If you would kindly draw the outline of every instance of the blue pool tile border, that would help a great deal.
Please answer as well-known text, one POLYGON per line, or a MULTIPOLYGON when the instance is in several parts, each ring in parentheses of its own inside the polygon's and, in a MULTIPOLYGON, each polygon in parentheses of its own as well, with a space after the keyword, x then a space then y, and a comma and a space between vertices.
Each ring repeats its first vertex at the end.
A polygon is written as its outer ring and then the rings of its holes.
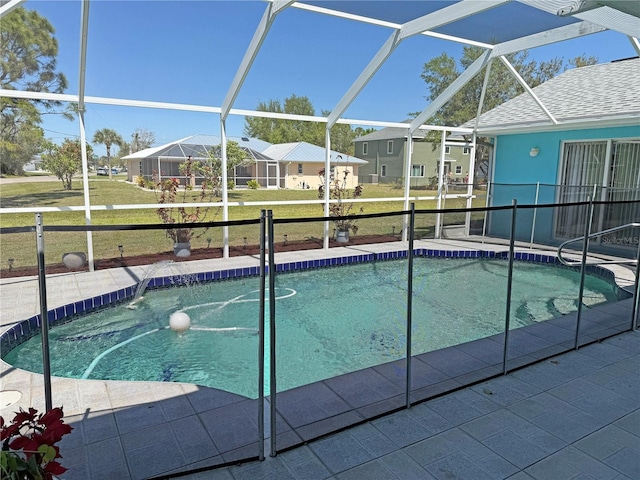
MULTIPOLYGON (((114 306, 134 298, 138 284, 55 308, 47 313, 49 324, 66 323, 76 315, 114 306)), ((402 259, 409 257, 407 249, 395 251, 364 254, 280 263, 276 265, 276 273, 287 273, 312 269, 336 267, 353 264, 402 259)), ((155 277, 148 281, 147 289, 159 289, 189 284, 194 282, 205 283, 257 276, 261 273, 258 266, 254 266, 163 277, 155 277)), ((40 315, 36 315, 18 323, 0 335, 0 349, 3 355, 39 332, 40 324, 40 315)), ((446 250, 418 248, 414 250, 414 257, 464 259, 475 258, 501 259, 508 260, 509 251, 496 252, 492 250, 446 250)), ((556 256, 524 252, 515 252, 514 259, 518 261, 551 264, 560 268, 577 268, 564 266, 556 256)), ((611 270, 598 266, 587 266, 587 273, 615 284, 615 275, 611 270)), ((616 291, 620 299, 627 298, 618 286, 616 291)))

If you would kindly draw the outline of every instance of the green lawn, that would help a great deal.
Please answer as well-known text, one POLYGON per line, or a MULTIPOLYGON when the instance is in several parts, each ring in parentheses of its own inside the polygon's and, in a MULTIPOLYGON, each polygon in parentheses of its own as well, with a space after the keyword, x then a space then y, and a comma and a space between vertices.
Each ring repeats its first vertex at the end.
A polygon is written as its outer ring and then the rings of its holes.
MULTIPOLYGON (((63 191, 61 182, 30 182, 3 185, 0 191, 0 203, 2 207, 83 206, 82 180, 74 180, 72 191, 63 191)), ((123 245, 126 255, 150 254, 172 249, 172 243, 161 230, 142 232, 93 232, 95 259, 119 257, 118 245, 123 245)), ((89 180, 91 205, 146 204, 157 204, 156 194, 121 181, 111 181, 103 177, 96 177, 89 180)), ((0 239, 0 268, 7 268, 9 258, 14 258, 14 266, 36 265, 35 238, 33 233, 5 234, 0 239)), ((321 217, 323 213, 321 204, 303 205, 281 205, 272 204, 264 206, 229 207, 229 220, 259 218, 261 209, 271 209, 275 218, 298 218, 321 217)), ((234 190, 229 192, 229 202, 272 202, 294 200, 317 200, 317 190, 260 190, 234 190)), ((92 211, 92 225, 125 224, 150 224, 161 223, 154 209, 92 211)), ((63 252, 86 251, 86 233, 67 233, 47 232, 45 238, 46 262, 59 263, 63 252)), ((365 185, 362 198, 399 198, 399 201, 362 203, 365 213, 397 212, 403 209, 402 190, 387 185, 365 185)), ((288 241, 322 237, 323 222, 276 225, 275 241, 283 241, 286 234, 288 241)), ((364 235, 397 232, 401 230, 402 216, 371 219, 362 219, 359 223, 359 234, 364 235)), ((54 212, 42 214, 45 225, 84 225, 84 212, 54 212)), ((257 243, 259 226, 230 227, 230 245, 243 245, 245 236, 249 244, 257 243)), ((196 232, 196 238, 192 240, 193 248, 206 247, 210 238, 212 247, 222 244, 222 228, 196 232)), ((5 227, 34 225, 34 214, 1 214, 0 225, 5 227)), ((419 220, 418 228, 426 230, 435 223, 435 215, 429 215, 419 220)), ((436 201, 421 201, 416 203, 416 209, 436 209, 436 201)), ((464 198, 447 201, 447 208, 464 208, 466 204, 464 198)), ((218 208, 210 210, 207 221, 222 221, 222 215, 218 208)), ((410 192, 417 196, 430 196, 436 192, 420 190, 410 192)), ((474 200, 475 206, 484 206, 484 197, 474 200)), ((449 217, 448 223, 461 220, 463 214, 456 214, 456 219, 449 217)))

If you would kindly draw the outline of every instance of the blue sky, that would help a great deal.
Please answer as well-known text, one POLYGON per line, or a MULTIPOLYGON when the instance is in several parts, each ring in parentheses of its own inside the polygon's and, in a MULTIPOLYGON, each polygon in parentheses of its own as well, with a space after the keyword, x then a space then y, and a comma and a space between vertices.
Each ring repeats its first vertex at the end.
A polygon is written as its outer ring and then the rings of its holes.
MULTIPOLYGON (((86 95, 220 106, 265 8, 262 1, 95 1, 91 1, 86 74, 86 95)), ((260 101, 283 100, 292 94, 308 96, 319 115, 321 110, 331 110, 391 33, 390 29, 290 8, 277 17, 233 107, 253 110, 260 101)), ((462 45, 422 36, 404 40, 343 116, 351 118, 396 121, 404 120, 409 112, 426 108, 425 95, 429 94, 420 76, 423 64, 431 58, 445 52, 457 58, 462 52, 462 45)), ((88 105, 85 117, 88 139, 100 128, 113 128, 128 140, 137 127, 155 132, 158 145, 193 134, 220 134, 219 115, 210 114, 88 105)), ((58 66, 70 82, 66 93, 77 93, 78 77, 80 1, 28 1, 24 7, 36 10, 53 24, 59 44, 58 66)), ((546 60, 558 56, 567 59, 583 54, 596 56, 600 63, 636 55, 625 36, 608 32, 529 51, 531 59, 546 60)), ((45 135, 55 141, 78 135, 78 124, 52 115, 45 115, 45 135)), ((244 117, 231 116, 227 123, 227 134, 233 136, 243 135, 244 117)), ((503 33, 497 22, 495 28, 480 30, 478 24, 468 24, 469 36, 477 37, 503 33)), ((372 17, 394 3, 369 2, 368 8, 372 17)), ((530 16, 511 28, 524 28, 536 20, 530 16)), ((395 2, 396 21, 401 21, 401 2, 395 2)), ((421 8, 428 9, 444 2, 421 2, 421 8)), ((96 146, 96 153, 104 155, 103 148, 96 146)), ((341 2, 321 2, 328 7, 341 2)), ((357 2, 348 2, 358 9, 357 2)))

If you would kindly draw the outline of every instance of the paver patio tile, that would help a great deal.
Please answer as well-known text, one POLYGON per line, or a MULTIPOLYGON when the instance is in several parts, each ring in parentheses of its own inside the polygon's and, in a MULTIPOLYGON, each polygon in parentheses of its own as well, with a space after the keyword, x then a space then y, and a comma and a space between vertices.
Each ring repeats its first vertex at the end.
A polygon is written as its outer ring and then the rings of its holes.
POLYGON ((640 408, 625 416, 613 423, 615 425, 639 437, 640 437, 640 408))
POLYGON ((393 473, 400 479, 405 480, 433 480, 434 477, 425 470, 416 462, 403 450, 397 450, 380 458, 380 461, 393 473))
POLYGON ((512 430, 505 430, 496 435, 490 437, 483 440, 482 443, 490 448, 499 455, 511 463, 522 469, 527 467, 544 458, 548 454, 536 444, 523 436, 512 430))
POLYGON ((590 475, 599 479, 606 480, 614 478, 620 473, 572 446, 567 447, 543 459, 525 470, 525 472, 537 479, 541 479, 567 480, 575 478, 579 474, 583 474, 590 475))
POLYGON ((604 463, 631 478, 640 478, 640 456, 636 450, 625 447, 611 456, 604 460, 604 463))
POLYGON ((321 480, 328 478, 332 475, 306 444, 305 446, 288 451, 278 455, 298 479, 321 480))
POLYGON ((373 425, 395 444, 399 447, 403 447, 427 438, 432 435, 425 432, 425 426, 405 411, 401 411, 391 416, 381 418, 373 421, 373 425))
POLYGON ((640 458, 640 438, 615 425, 611 424, 576 442, 574 446, 591 456, 601 461, 621 450, 624 448, 634 449, 640 458))
POLYGON ((329 470, 334 474, 339 473, 371 460, 374 458, 349 432, 342 432, 314 442, 310 446, 311 449, 329 470))
POLYGON ((544 392, 514 404, 508 407, 508 410, 528 420, 544 414, 550 411, 563 415, 570 416, 579 413, 580 409, 574 407, 569 403, 563 401, 545 392, 544 392))
POLYGON ((444 480, 453 478, 461 480, 494 480, 494 478, 480 469, 477 464, 472 462, 461 453, 455 453, 446 457, 429 464, 425 467, 428 472, 432 474, 435 478, 444 480))
POLYGON ((291 472, 282 459, 276 457, 267 459, 261 462, 257 462, 237 467, 232 467, 229 469, 235 480, 271 480, 275 479, 290 480, 297 480, 292 471, 291 472))
POLYGON ((355 467, 339 474, 335 478, 339 480, 360 480, 364 479, 371 480, 398 480, 398 477, 394 473, 387 469, 383 462, 378 459, 376 459, 355 467))

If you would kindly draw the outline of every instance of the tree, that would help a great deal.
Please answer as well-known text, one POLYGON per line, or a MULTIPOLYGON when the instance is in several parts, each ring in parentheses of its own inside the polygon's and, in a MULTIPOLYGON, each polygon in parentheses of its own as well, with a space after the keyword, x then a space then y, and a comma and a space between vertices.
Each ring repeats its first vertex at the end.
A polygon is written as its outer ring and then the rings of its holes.
POLYGON ((93 142, 96 143, 105 145, 106 148, 108 169, 109 173, 109 179, 112 180, 111 163, 111 146, 115 144, 116 145, 120 146, 125 143, 123 139, 114 129, 105 128, 100 130, 96 131, 93 137, 93 142))
MULTIPOLYGON (((56 59, 58 52, 58 45, 54 35, 55 31, 49 21, 35 12, 18 7, 2 18, 2 26, 0 30, 0 88, 10 90, 22 89, 32 91, 62 93, 68 85, 64 75, 56 71, 56 59)), ((3 97, 0 101, 0 173, 20 174, 24 165, 39 151, 44 140, 43 131, 38 126, 41 122, 41 109, 52 113, 61 103, 52 101, 19 99, 3 97)))
MULTIPOLYGON (((62 145, 59 146, 49 141, 45 142, 45 150, 42 156, 43 161, 42 165, 43 169, 49 171, 62 181, 64 190, 72 190, 72 179, 73 175, 80 171, 82 162, 81 145, 79 140, 75 140, 65 139, 62 145)), ((90 145, 87 145, 87 157, 90 158, 92 154, 92 149, 90 145)))
MULTIPOLYGON (((221 146, 219 145, 208 151, 209 159, 208 163, 201 162, 194 164, 192 168, 194 172, 200 175, 210 183, 207 187, 211 188, 213 192, 216 196, 221 196, 222 192, 222 171, 221 146)), ((235 142, 230 140, 227 144, 227 174, 229 179, 232 175, 235 167, 246 165, 253 162, 253 159, 249 158, 247 153, 235 142)))
POLYGON ((374 128, 370 128, 356 127, 354 130, 355 139, 356 138, 372 133, 377 130, 374 128))
MULTIPOLYGON (((307 121, 291 120, 257 117, 245 117, 244 134, 250 137, 258 138, 274 144, 304 141, 324 148, 325 142, 325 124, 307 121)), ((314 116, 315 109, 308 97, 293 95, 285 99, 284 104, 277 100, 272 99, 266 102, 260 102, 255 110, 259 111, 314 116)), ((332 149, 348 154, 353 154, 353 141, 355 134, 349 125, 343 124, 335 124, 331 130, 331 139, 332 149)), ((322 116, 328 116, 330 111, 322 111, 322 116)))
POLYGON ((130 152, 134 153, 147 148, 151 147, 156 141, 156 137, 154 133, 143 128, 137 128, 131 136, 132 140, 131 143, 130 152))
MULTIPOLYGON (((445 53, 433 58, 424 64, 421 77, 425 82, 430 94, 425 97, 430 102, 434 100, 468 67, 483 53, 484 49, 474 46, 465 46, 459 62, 462 68, 458 69, 454 58, 445 53)), ((458 126, 476 117, 484 80, 484 76, 481 71, 428 120, 429 124, 447 126, 458 126)), ((528 59, 528 51, 523 51, 506 57, 531 88, 545 82, 571 66, 578 67, 597 63, 597 58, 593 57, 580 56, 565 62, 561 57, 539 62, 528 59)), ((522 93, 524 90, 502 62, 493 61, 483 104, 482 112, 490 110, 522 93)), ((484 174, 489 157, 487 145, 479 144, 476 154, 476 170, 484 174)), ((440 139, 440 132, 430 131, 424 140, 433 142, 434 150, 440 139)))

